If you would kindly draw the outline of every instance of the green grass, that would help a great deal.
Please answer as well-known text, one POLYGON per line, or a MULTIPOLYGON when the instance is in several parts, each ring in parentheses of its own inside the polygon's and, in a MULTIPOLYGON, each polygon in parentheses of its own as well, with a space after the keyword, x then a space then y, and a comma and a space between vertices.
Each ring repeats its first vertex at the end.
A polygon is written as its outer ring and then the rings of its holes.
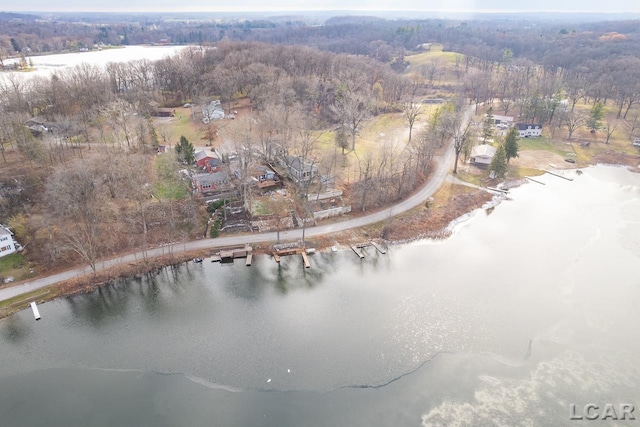
POLYGON ((508 178, 523 178, 529 176, 536 176, 543 175, 545 172, 534 168, 523 167, 513 166, 509 166, 508 178))
POLYGON ((167 138, 167 143, 172 146, 177 143, 182 135, 184 136, 195 146, 203 145, 205 133, 204 125, 198 121, 194 121, 191 117, 191 109, 180 107, 176 109, 176 114, 173 118, 167 119, 154 119, 154 125, 158 131, 158 134, 167 138))
POLYGON ((12 298, 6 300, 0 301, 0 312, 7 309, 11 308, 15 306, 19 307, 22 306, 27 306, 29 302, 49 294, 50 290, 47 288, 43 288, 45 289, 40 289, 24 294, 16 296, 12 298))
POLYGON ((156 173, 157 179, 156 183, 154 185, 154 194, 161 199, 185 199, 188 195, 188 184, 177 171, 172 158, 172 153, 168 153, 165 155, 156 156, 154 165, 156 173))
POLYGON ((27 278, 31 277, 33 275, 29 269, 28 263, 24 257, 21 253, 14 253, 0 258, 0 276, 5 277, 13 277, 17 281, 27 278), (14 266, 17 266, 21 264, 21 268, 14 268, 14 266))
POLYGON ((489 170, 484 170, 476 169, 480 174, 472 174, 461 170, 462 158, 458 167, 458 173, 454 176, 462 181, 463 181, 479 186, 483 186, 487 185, 481 180, 485 178, 489 175, 489 170))
POLYGON ((536 138, 522 138, 518 139, 518 143, 519 151, 532 150, 544 150, 548 151, 553 152, 562 156, 566 156, 566 153, 572 151, 570 147, 568 146, 560 148, 553 141, 543 137, 536 138))

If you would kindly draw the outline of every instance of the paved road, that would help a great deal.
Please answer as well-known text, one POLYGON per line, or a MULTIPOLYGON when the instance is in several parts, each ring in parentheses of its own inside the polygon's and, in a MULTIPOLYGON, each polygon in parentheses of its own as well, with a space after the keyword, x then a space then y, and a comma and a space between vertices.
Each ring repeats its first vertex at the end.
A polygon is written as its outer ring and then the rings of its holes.
MULTIPOLYGON (((304 237, 311 237, 343 231, 379 222, 407 211, 421 204, 436 192, 445 181, 455 158, 453 147, 451 144, 442 157, 438 159, 436 169, 428 183, 417 192, 408 198, 391 207, 364 216, 330 224, 306 228, 304 237)), ((250 244, 277 241, 277 236, 275 232, 236 236, 232 236, 213 239, 202 239, 179 244, 151 249, 146 251, 147 257, 154 257, 173 253, 235 245, 250 244)), ((4 300, 51 285, 92 273, 89 267, 84 267, 41 278, 4 289, 0 289, 0 301, 4 300)), ((98 264, 98 269, 107 269, 113 266, 133 262, 142 259, 142 253, 140 252, 106 260, 98 264)), ((298 240, 302 238, 302 229, 282 231, 280 235, 280 240, 298 240)), ((469 120, 473 108, 469 108, 465 120, 469 120)))

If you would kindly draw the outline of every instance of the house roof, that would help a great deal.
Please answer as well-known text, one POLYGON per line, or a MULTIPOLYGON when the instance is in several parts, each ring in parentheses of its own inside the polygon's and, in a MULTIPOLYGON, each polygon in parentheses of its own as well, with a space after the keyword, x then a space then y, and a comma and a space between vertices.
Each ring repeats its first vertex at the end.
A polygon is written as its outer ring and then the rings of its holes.
POLYGON ((222 165, 222 161, 221 160, 217 158, 215 158, 208 160, 208 162, 207 162, 210 167, 217 167, 222 165))
POLYGON ((484 145, 478 145, 473 147, 471 154, 471 157, 488 157, 492 158, 495 154, 497 149, 492 146, 487 144, 482 144, 484 145))
POLYGON ((6 236, 4 235, 12 236, 13 234, 9 229, 4 227, 5 226, 0 226, 0 236, 6 236))
POLYGON ((206 158, 217 159, 217 157, 213 152, 206 150, 201 150, 197 152, 196 152, 194 156, 195 160, 198 161, 206 158))
MULTIPOLYGON (((492 116, 491 116, 494 120, 507 121, 512 122, 514 119, 514 117, 510 116, 498 115, 492 114, 492 116)), ((487 116, 489 115, 484 115, 487 116)))
POLYGON ((542 129, 542 125, 540 124, 533 124, 517 123, 516 125, 519 130, 536 129, 542 129))
POLYGON ((285 160, 287 166, 298 171, 312 171, 314 165, 310 163, 303 162, 302 158, 295 156, 287 156, 285 160))
POLYGON ((193 177, 194 181, 198 183, 198 184, 211 183, 221 182, 225 181, 229 179, 229 175, 226 172, 222 171, 220 172, 210 173, 194 175, 193 177))

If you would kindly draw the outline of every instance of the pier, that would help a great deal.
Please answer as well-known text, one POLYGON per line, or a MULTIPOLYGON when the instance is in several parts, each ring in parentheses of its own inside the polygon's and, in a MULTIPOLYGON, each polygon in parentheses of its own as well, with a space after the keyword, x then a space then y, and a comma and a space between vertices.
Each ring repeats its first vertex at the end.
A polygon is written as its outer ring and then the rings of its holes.
POLYGON ((386 249, 383 248, 377 244, 373 241, 371 241, 371 245, 380 253, 382 254, 386 254, 386 249))
POLYGON ((306 252, 302 251, 301 254, 305 268, 310 268, 310 265, 306 252))
POLYGON ((211 262, 229 263, 233 263, 235 258, 247 258, 246 265, 250 267, 252 260, 252 247, 247 245, 247 246, 220 248, 219 252, 215 254, 211 257, 211 262))
POLYGON ((499 189, 495 187, 485 187, 489 190, 506 194, 508 193, 508 190, 500 189, 499 189))
POLYGON ((310 268, 311 266, 309 260, 308 255, 315 253, 315 248, 309 248, 294 246, 290 246, 288 247, 275 247, 272 253, 274 260, 279 264, 281 260, 281 257, 285 256, 294 255, 301 255, 305 268, 310 268))
POLYGON ((364 259, 364 255, 359 249, 359 248, 353 245, 350 246, 353 251, 360 259, 364 259))
POLYGON ((540 181, 539 181, 527 176, 526 178, 531 181, 542 185, 546 185, 546 184, 540 181))
POLYGON ((573 181, 573 178, 566 177, 556 173, 552 172, 548 170, 543 171, 551 175, 553 175, 558 177, 569 181, 573 181))
POLYGON ((30 305, 32 309, 34 316, 35 320, 37 321, 41 319, 41 317, 39 311, 35 302, 31 302, 30 305))

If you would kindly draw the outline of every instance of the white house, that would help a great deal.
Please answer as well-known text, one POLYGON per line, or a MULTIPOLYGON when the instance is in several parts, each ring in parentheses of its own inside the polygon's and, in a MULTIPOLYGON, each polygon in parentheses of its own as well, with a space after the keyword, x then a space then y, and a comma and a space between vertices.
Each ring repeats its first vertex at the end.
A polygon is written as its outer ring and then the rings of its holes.
POLYGON ((13 234, 7 227, 0 225, 0 257, 2 257, 16 252, 16 245, 13 239, 13 234))
POLYGON ((516 125, 518 129, 520 138, 535 137, 540 137, 542 133, 542 125, 536 124, 528 124, 518 123, 516 125))
POLYGON ((493 158, 495 156, 496 150, 493 146, 486 144, 478 145, 473 147, 470 158, 470 163, 471 163, 479 167, 487 167, 490 165, 493 158))

